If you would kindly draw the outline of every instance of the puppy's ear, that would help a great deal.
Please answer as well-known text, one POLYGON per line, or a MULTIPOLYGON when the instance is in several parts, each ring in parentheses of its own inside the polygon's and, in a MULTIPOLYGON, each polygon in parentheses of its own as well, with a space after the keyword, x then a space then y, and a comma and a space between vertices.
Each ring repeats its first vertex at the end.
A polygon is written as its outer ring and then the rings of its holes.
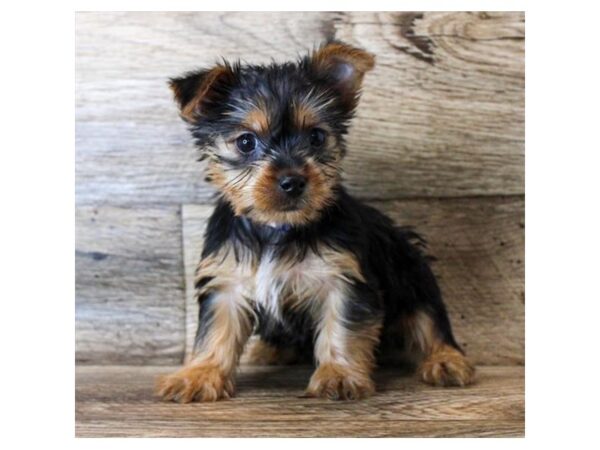
POLYGON ((169 84, 174 94, 175 99, 180 108, 181 117, 188 122, 193 123, 204 116, 208 115, 211 107, 217 104, 219 100, 224 98, 232 87, 235 77, 231 67, 227 64, 222 65, 220 64, 210 69, 202 70, 190 72, 179 78, 173 78, 169 80, 169 84))
POLYGON ((359 48, 353 47, 338 41, 332 41, 325 44, 315 51, 311 57, 311 63, 313 68, 319 76, 325 77, 332 82, 337 90, 342 94, 343 98, 353 105, 355 105, 362 82, 365 73, 373 69, 375 62, 374 56, 370 53, 359 48))

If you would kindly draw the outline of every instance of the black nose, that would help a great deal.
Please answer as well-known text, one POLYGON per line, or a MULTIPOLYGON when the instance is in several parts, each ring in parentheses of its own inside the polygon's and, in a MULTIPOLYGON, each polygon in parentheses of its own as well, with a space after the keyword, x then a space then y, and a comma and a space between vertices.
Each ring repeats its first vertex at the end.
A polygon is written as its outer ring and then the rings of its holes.
POLYGON ((306 184, 306 178, 302 176, 298 175, 286 175, 279 178, 279 186, 288 196, 293 197, 297 197, 301 195, 304 191, 306 184))

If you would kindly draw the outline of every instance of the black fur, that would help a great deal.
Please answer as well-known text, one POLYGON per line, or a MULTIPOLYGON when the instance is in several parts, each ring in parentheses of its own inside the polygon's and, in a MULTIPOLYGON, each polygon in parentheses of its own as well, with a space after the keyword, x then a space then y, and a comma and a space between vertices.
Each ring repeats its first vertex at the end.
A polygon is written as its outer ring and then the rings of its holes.
MULTIPOLYGON (((223 62, 222 64, 229 76, 217 81, 211 86, 211 95, 204 99, 203 114, 190 124, 192 134, 199 148, 213 145, 216 137, 230 133, 239 127, 239 118, 231 114, 234 110, 233 105, 240 105, 259 97, 272 114, 270 137, 263 142, 265 149, 278 148, 280 155, 290 157, 291 152, 284 151, 297 148, 308 136, 295 133, 289 108, 293 101, 301 98, 311 91, 321 93, 329 104, 323 111, 323 115, 336 138, 341 149, 345 151, 344 139, 355 110, 355 102, 349 103, 343 100, 335 89, 334 80, 326 74, 312 70, 308 56, 299 61, 281 64, 259 65, 242 65, 238 62, 234 63, 223 62)), ((177 100, 182 108, 194 98, 199 85, 207 75, 208 71, 200 70, 170 80, 171 85, 177 87, 177 100)), ((248 163, 252 156, 248 156, 236 160, 226 161, 231 167, 240 167, 248 163)))
MULTIPOLYGON (((351 286, 342 321, 348 329, 383 321, 381 347, 402 345, 402 330, 398 329, 399 319, 424 311, 432 320, 440 341, 460 350, 454 338, 437 282, 429 266, 429 258, 424 254, 425 241, 409 228, 396 226, 387 216, 351 197, 339 183, 340 161, 346 151, 345 138, 359 98, 362 75, 373 66, 372 56, 361 50, 345 47, 325 64, 320 61, 331 54, 309 55, 294 62, 264 65, 245 65, 224 62, 212 69, 192 72, 171 80, 176 98, 199 148, 210 152, 210 162, 225 171, 242 171, 238 179, 246 180, 259 164, 271 163, 274 173, 289 169, 300 170, 308 161, 321 169, 329 169, 327 182, 334 184, 332 197, 323 203, 317 219, 294 225, 284 223, 274 227, 248 217, 259 208, 245 204, 235 209, 235 202, 224 192, 217 204, 206 231, 202 259, 215 254, 226 244, 232 246, 238 262, 250 257, 258 262, 267 254, 278 260, 299 261, 325 247, 353 254, 359 263, 364 282, 346 274, 351 286), (268 116, 268 130, 255 133, 260 145, 253 152, 223 153, 209 151, 218 139, 249 131, 243 119, 248 112, 257 108, 268 116), (315 94, 320 103, 316 108, 317 123, 308 126, 328 129, 328 144, 322 149, 311 147, 311 130, 299 125, 294 107, 315 94), (193 101, 200 105, 192 113, 185 107, 193 101), (354 78, 339 82, 350 73, 354 78)), ((282 311, 283 321, 274 320, 261 306, 256 306, 256 331, 266 341, 278 346, 290 346, 311 354, 315 327, 309 315, 282 311)), ((210 310, 211 296, 200 298, 205 304, 201 310, 210 310)), ((198 283, 199 290, 211 280, 203 278, 198 283)), ((200 316, 200 328, 211 318, 200 316)), ((268 194, 277 195, 277 186, 268 194)))
MULTIPOLYGON (((366 284, 354 279, 353 295, 348 304, 345 321, 349 328, 384 316, 384 327, 381 345, 403 345, 396 329, 390 327, 402 316, 412 316, 418 311, 424 311, 433 319, 442 341, 460 350, 454 338, 438 285, 429 265, 429 259, 424 252, 425 240, 409 228, 395 226, 390 218, 375 209, 355 199, 340 187, 334 204, 326 209, 317 222, 284 230, 278 230, 265 225, 255 224, 243 217, 236 216, 225 199, 220 199, 207 227, 203 257, 216 253, 226 243, 233 244, 237 258, 252 257, 260 260, 266 248, 275 249, 275 257, 302 260, 309 251, 317 251, 321 244, 336 250, 348 251, 357 256, 366 284)), ((284 314, 284 322, 278 322, 261 309, 257 309, 259 320, 257 333, 267 342, 280 346, 290 346, 301 349, 303 354, 309 354, 312 350, 314 326, 306 315, 284 314)))

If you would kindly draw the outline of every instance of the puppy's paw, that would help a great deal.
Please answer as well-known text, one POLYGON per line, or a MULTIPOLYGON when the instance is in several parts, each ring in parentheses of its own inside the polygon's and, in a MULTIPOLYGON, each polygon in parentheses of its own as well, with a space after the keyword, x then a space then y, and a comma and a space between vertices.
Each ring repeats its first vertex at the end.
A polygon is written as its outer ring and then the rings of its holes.
POLYGON ((156 394, 166 401, 173 401, 181 403, 188 403, 193 401, 204 402, 210 402, 232 397, 234 393, 234 385, 232 379, 226 376, 216 367, 207 365, 198 365, 194 366, 185 367, 173 374, 161 377, 157 381, 156 390, 156 394))
POLYGON ((449 346, 442 346, 427 357, 419 369, 420 375, 423 381, 429 384, 437 386, 465 386, 473 383, 475 375, 475 368, 461 352, 449 346))
POLYGON ((375 390, 374 384, 370 377, 361 373, 354 372, 349 368, 334 364, 323 364, 318 367, 312 376, 305 394, 306 397, 321 397, 333 400, 352 400, 366 398, 373 394, 375 390))

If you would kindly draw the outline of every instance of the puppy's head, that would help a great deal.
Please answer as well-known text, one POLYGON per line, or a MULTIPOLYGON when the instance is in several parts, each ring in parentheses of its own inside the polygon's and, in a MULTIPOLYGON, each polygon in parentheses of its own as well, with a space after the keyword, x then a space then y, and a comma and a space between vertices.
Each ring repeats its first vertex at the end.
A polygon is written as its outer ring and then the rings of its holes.
POLYGON ((324 208, 333 201, 341 173, 341 160, 345 152, 344 138, 358 101, 363 75, 374 66, 374 57, 365 51, 337 42, 330 42, 297 62, 262 66, 223 63, 209 69, 189 73, 179 78, 172 79, 170 84, 181 110, 181 116, 189 125, 204 158, 208 158, 208 179, 223 193, 238 215, 244 215, 259 223, 301 225, 316 219, 324 208))

